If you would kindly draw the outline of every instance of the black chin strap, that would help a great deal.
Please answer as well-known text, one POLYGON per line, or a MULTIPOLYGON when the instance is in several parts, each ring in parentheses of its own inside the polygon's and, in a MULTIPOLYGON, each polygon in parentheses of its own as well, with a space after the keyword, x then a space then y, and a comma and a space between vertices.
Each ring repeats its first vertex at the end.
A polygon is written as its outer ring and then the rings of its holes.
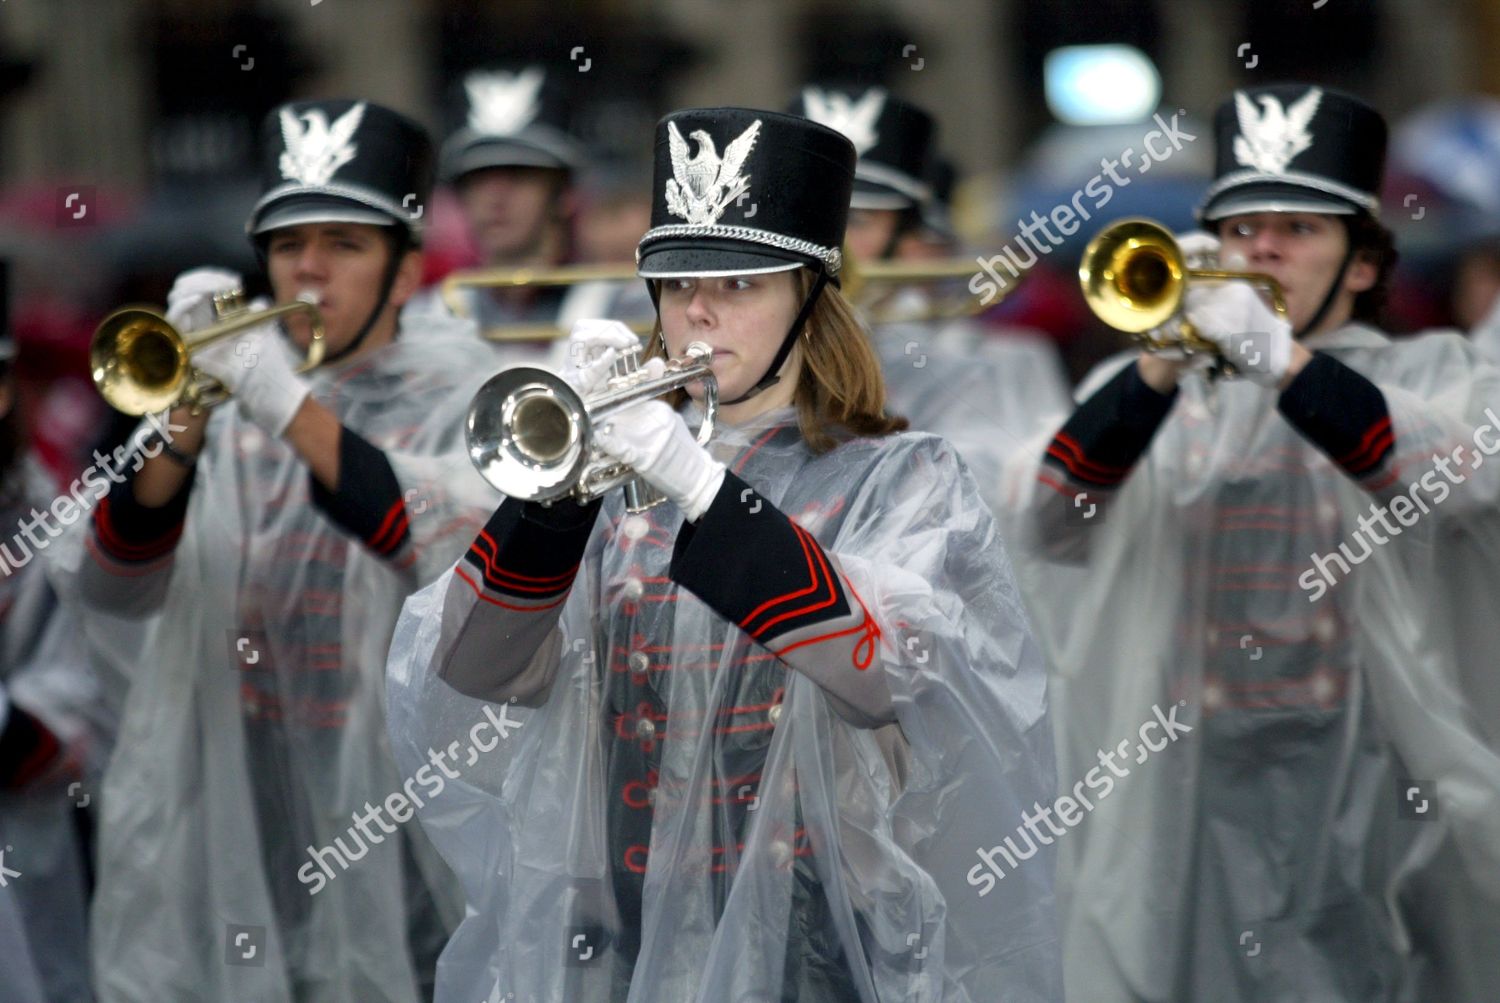
POLYGON ((392 255, 385 272, 376 304, 359 331, 349 344, 339 351, 325 357, 325 363, 331 363, 347 357, 357 351, 379 318, 386 306, 403 258, 409 246, 405 240, 398 238, 393 242, 392 255))
POLYGON ((1350 228, 1345 222, 1347 250, 1339 269, 1317 311, 1307 323, 1293 333, 1294 339, 1299 339, 1317 328, 1331 307, 1341 289, 1347 270, 1355 255, 1355 249, 1350 228))
POLYGON ((730 401, 721 401, 720 406, 729 406, 741 404, 780 382, 779 373, 828 280, 828 274, 820 269, 816 274, 816 279, 800 311, 792 323, 777 353, 761 380, 739 397, 730 401))

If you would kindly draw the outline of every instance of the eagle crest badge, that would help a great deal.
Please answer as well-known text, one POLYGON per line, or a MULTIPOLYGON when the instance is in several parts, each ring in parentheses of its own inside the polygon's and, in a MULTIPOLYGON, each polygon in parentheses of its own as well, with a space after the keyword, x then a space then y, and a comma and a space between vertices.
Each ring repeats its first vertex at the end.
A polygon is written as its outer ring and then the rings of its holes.
POLYGON ((668 123, 669 145, 673 176, 665 182, 665 197, 669 213, 684 219, 691 225, 715 225, 730 204, 748 192, 750 176, 742 173, 745 163, 757 140, 762 121, 757 119, 727 146, 722 159, 718 154, 712 137, 703 129, 695 129, 688 136, 698 144, 697 154, 689 156, 689 141, 682 136, 674 122, 668 123))
POLYGON ((352 140, 366 109, 366 102, 359 102, 330 124, 326 115, 321 109, 309 109, 299 115, 284 107, 280 113, 280 123, 285 148, 278 161, 279 170, 285 179, 309 186, 326 186, 338 169, 354 159, 358 150, 352 140))

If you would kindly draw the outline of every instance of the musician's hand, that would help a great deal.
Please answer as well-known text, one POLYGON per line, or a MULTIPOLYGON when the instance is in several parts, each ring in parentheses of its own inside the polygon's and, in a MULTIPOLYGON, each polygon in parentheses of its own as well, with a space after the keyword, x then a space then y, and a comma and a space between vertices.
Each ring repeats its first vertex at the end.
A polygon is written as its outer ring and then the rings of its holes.
POLYGON ((699 445, 679 414, 662 401, 648 401, 633 406, 606 421, 596 432, 599 445, 606 453, 635 470, 640 476, 679 506, 688 521, 696 522, 708 509, 724 480, 725 466, 699 445))
POLYGON ((1189 285, 1184 300, 1186 317, 1204 336, 1216 344, 1224 356, 1245 377, 1262 385, 1274 387, 1282 382, 1291 363, 1294 345, 1290 323, 1265 303, 1250 284, 1242 280, 1189 285))
POLYGON ((619 356, 642 347, 641 339, 624 324, 618 321, 599 319, 583 319, 574 324, 567 339, 565 360, 560 375, 581 396, 586 398, 602 387, 619 356))
MULTIPOLYGON (((247 416, 274 438, 282 435, 310 391, 308 386, 294 371, 299 360, 294 357, 291 345, 274 323, 259 326, 204 347, 193 355, 194 365, 226 386, 247 416)), ((264 307, 252 303, 252 309, 264 307)))
POLYGON ((1185 262, 1189 268, 1218 268, 1221 243, 1217 237, 1203 231, 1188 231, 1174 236, 1185 262))
POLYGON ((243 287, 242 279, 237 273, 223 269, 204 267, 186 271, 177 277, 167 297, 166 320, 181 332, 186 333, 202 329, 213 324, 218 319, 213 308, 213 296, 243 287))

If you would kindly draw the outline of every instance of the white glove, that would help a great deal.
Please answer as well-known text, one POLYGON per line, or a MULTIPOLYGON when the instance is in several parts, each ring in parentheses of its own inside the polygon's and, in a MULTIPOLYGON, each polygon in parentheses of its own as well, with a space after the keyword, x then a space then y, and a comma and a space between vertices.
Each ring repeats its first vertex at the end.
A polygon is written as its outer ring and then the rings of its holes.
POLYGON ((598 444, 608 454, 627 465, 676 504, 689 522, 696 522, 708 509, 724 480, 725 466, 699 445, 681 417, 662 401, 654 400, 634 405, 607 421, 596 430, 598 444))
POLYGON ((200 330, 215 323, 218 319, 213 308, 213 296, 243 287, 241 276, 234 272, 222 269, 206 267, 189 270, 178 276, 168 294, 166 320, 183 333, 200 330))
MULTIPOLYGON (((293 356, 291 346, 273 322, 235 334, 206 346, 193 354, 193 365, 224 384, 246 415, 268 434, 278 438, 283 434, 311 389, 294 371, 300 360, 293 356)), ((251 309, 263 309, 266 301, 258 300, 250 305, 251 309)))
POLYGON ((642 348, 641 339, 623 323, 614 320, 596 319, 583 319, 574 323, 566 343, 566 354, 560 375, 580 396, 587 398, 601 387, 611 374, 612 368, 621 355, 642 348))
POLYGON ((1188 268, 1208 268, 1217 267, 1221 244, 1217 237, 1202 231, 1192 231, 1174 235, 1180 251, 1188 268))
POLYGON ((1186 317, 1204 337, 1217 344, 1225 357, 1245 377, 1261 385, 1275 387, 1284 378, 1291 362, 1293 341, 1290 323, 1265 304, 1252 286, 1242 280, 1189 285, 1184 298, 1186 317))

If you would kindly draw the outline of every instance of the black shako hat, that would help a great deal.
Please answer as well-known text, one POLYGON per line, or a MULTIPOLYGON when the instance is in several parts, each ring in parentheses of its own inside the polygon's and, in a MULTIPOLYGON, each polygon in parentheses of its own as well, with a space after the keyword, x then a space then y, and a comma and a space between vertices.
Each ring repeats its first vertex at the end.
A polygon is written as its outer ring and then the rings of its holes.
POLYGON ((776 272, 804 266, 834 279, 839 273, 856 157, 854 147, 842 134, 798 116, 740 108, 709 108, 674 111, 657 122, 653 176, 651 227, 637 245, 638 275, 650 279, 776 272))
POLYGON ((473 171, 499 167, 538 167, 572 171, 585 163, 583 144, 570 132, 572 105, 563 83, 539 65, 518 70, 484 69, 469 72, 454 90, 450 103, 456 127, 444 141, 440 157, 441 178, 450 183, 473 171))
POLYGON ((430 198, 434 179, 433 146, 423 127, 393 110, 367 101, 321 100, 285 104, 269 113, 262 128, 262 194, 250 213, 246 229, 253 237, 278 228, 312 222, 349 222, 403 226, 414 244, 420 244, 423 210, 430 198))
POLYGON ((1215 113, 1216 175, 1197 213, 1203 222, 1213 222, 1230 215, 1267 211, 1351 214, 1362 211, 1377 219, 1387 140, 1387 123, 1378 111, 1350 94, 1306 84, 1283 84, 1237 90, 1215 113))
POLYGON ((862 209, 901 209, 921 204, 931 196, 926 176, 935 141, 936 123, 932 116, 916 105, 889 94, 884 88, 871 87, 860 94, 808 85, 792 103, 791 111, 842 133, 854 144, 858 157, 851 207, 862 209))

